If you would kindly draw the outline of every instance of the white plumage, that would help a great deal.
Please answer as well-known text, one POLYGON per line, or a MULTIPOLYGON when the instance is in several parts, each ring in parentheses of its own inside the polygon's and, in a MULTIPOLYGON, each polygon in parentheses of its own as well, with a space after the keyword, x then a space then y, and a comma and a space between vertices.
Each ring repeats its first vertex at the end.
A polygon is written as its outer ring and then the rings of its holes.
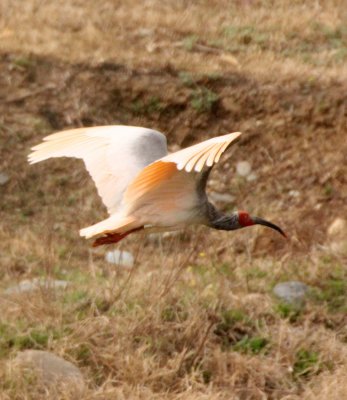
POLYGON ((56 133, 45 137, 42 143, 32 148, 33 152, 29 155, 28 160, 32 164, 54 157, 71 157, 83 159, 85 166, 95 183, 99 194, 108 210, 109 214, 113 214, 118 211, 125 189, 138 173, 142 169, 150 163, 166 155, 167 151, 166 137, 160 133, 146 128, 126 126, 102 126, 97 127, 74 129, 56 133))
POLYGON ((96 224, 81 230, 80 234, 87 238, 99 235, 111 234, 122 234, 149 226, 170 229, 194 222, 202 222, 201 207, 206 198, 197 190, 197 183, 205 167, 210 167, 217 163, 221 155, 232 142, 242 134, 237 132, 211 139, 171 154, 167 155, 166 137, 161 133, 147 128, 124 126, 103 126, 75 129, 56 133, 44 138, 42 143, 32 148, 32 152, 28 158, 31 164, 55 157, 70 157, 81 158, 95 183, 99 194, 107 208, 110 217, 96 224))

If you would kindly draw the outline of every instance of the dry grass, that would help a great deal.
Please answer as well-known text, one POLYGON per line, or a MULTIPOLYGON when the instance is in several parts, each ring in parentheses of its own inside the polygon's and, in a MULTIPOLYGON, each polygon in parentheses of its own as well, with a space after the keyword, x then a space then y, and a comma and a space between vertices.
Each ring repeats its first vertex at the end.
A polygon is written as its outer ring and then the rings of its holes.
POLYGON ((0 399, 171 399, 179 400, 342 399, 346 390, 347 347, 346 314, 347 307, 346 260, 327 249, 326 229, 335 217, 346 214, 346 75, 346 13, 343 1, 282 2, 258 1, 141 2, 41 1, 14 2, 5 0, 0 4, 0 88, 4 94, 0 100, 0 170, 10 174, 10 181, 1 188, 0 211, 0 399), (267 231, 256 229, 232 233, 195 229, 157 242, 140 236, 130 237, 119 245, 136 256, 136 267, 130 271, 108 265, 104 260, 105 249, 92 250, 78 236, 78 229, 102 218, 106 214, 80 162, 55 160, 29 168, 25 160, 29 147, 51 131, 71 126, 122 123, 157 127, 168 134, 170 145, 186 144, 229 130, 244 130, 245 137, 212 176, 211 188, 235 195, 235 204, 283 225, 293 239, 287 243, 267 231), (74 393, 71 388, 44 388, 33 375, 18 374, 9 361, 26 348, 49 350, 76 364, 81 369, 88 385, 83 395, 74 393), (280 304, 272 295, 272 286, 283 280, 301 280, 313 288, 302 310, 280 304), (71 282, 66 290, 39 290, 31 294, 4 295, 3 290, 16 282, 42 276, 71 282), (234 174, 234 163, 248 158, 257 174, 256 182, 248 182, 234 174))
MULTIPOLYGON (((188 241, 167 243, 160 257, 155 246, 149 245, 142 250, 136 270, 129 272, 116 271, 101 260, 90 261, 88 266, 82 264, 86 257, 63 257, 73 259, 73 265, 58 269, 50 276, 68 279, 73 285, 65 291, 40 291, 34 295, 2 296, 2 337, 1 341, 2 357, 6 360, 19 350, 27 348, 47 349, 73 362, 81 368, 88 381, 88 387, 83 398, 154 398, 183 399, 205 398, 214 399, 247 398, 301 398, 303 391, 312 397, 324 376, 332 386, 331 380, 344 382, 340 376, 346 366, 347 350, 343 344, 346 336, 339 312, 328 310, 326 302, 314 299, 310 300, 305 310, 287 319, 268 293, 272 282, 276 282, 284 273, 284 263, 264 259, 253 261, 240 256, 235 261, 229 256, 222 265, 214 264, 210 255, 197 255, 202 236, 190 240, 189 250, 183 250, 188 241), (180 248, 180 258, 172 256, 180 248)), ((36 398, 41 391, 40 384, 32 386, 5 369, 2 373, 1 387, 5 398, 36 398)), ((328 272, 322 271, 317 260, 309 265, 311 276, 323 278, 328 272)), ((37 248, 36 258, 41 259, 41 250, 37 248)), ((303 263, 300 267, 306 271, 308 266, 303 263)), ((37 235, 36 241, 42 240, 41 235, 37 235)), ((215 235, 212 245, 219 240, 215 235)), ((51 259, 57 264, 57 256, 51 259)), ((138 245, 132 244, 134 252, 138 245)))
POLYGON ((250 73, 270 75, 280 72, 284 75, 294 76, 298 70, 309 77, 325 75, 337 77, 346 76, 346 15, 344 0, 336 0, 295 2, 284 0, 280 2, 264 1, 231 1, 227 0, 188 2, 183 0, 177 2, 104 0, 99 2, 62 0, 58 3, 50 0, 32 0, 23 4, 5 0, 1 4, 2 20, 0 27, 1 46, 5 50, 49 55, 71 61, 84 61, 96 63, 107 60, 137 68, 172 67, 197 73, 223 73, 237 69, 250 73))

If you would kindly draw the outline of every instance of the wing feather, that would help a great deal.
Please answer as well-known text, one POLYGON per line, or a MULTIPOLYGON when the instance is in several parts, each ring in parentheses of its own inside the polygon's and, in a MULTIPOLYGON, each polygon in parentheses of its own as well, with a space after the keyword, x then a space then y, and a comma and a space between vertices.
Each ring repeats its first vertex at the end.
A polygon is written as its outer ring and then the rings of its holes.
POLYGON ((123 233, 131 229, 136 228, 140 226, 135 217, 123 217, 117 214, 113 214, 108 218, 97 223, 91 226, 84 228, 80 230, 80 235, 88 239, 95 236, 104 234, 112 232, 115 233, 123 233))
POLYGON ((213 138, 171 154, 162 158, 161 161, 168 162, 175 162, 178 170, 185 170, 190 173, 191 167, 190 160, 200 153, 202 157, 198 160, 205 160, 197 163, 194 168, 196 172, 200 172, 205 165, 211 166, 218 161, 220 156, 232 142, 236 140, 241 134, 241 132, 236 132, 213 138))
POLYGON ((131 184, 128 189, 125 195, 125 200, 127 205, 126 214, 134 216, 143 226, 170 227, 182 226, 192 220, 194 216, 194 209, 199 212, 200 208, 198 207, 200 199, 196 190, 196 173, 189 173, 183 170, 178 171, 175 163, 164 163, 159 161, 152 164, 150 169, 157 171, 161 178, 157 179, 150 179, 143 185, 131 184))
POLYGON ((106 126, 104 127, 82 128, 56 133, 46 137, 41 144, 34 147, 28 158, 30 163, 36 163, 52 157, 73 157, 82 159, 95 183, 98 191, 111 216, 107 219, 90 227, 81 230, 81 235, 88 237, 114 231, 121 232, 130 228, 146 225, 169 227, 183 224, 188 221, 197 221, 201 217, 201 194, 197 189, 197 183, 205 166, 212 167, 231 143, 239 137, 241 133, 237 132, 211 139, 171 154, 167 156, 166 138, 159 132, 144 128, 121 126, 106 126))
POLYGON ((209 155, 206 161, 206 166, 211 167, 215 163, 215 159, 216 155, 222 146, 224 144, 215 144, 211 150, 209 151, 209 155))
POLYGON ((154 162, 143 169, 125 191, 124 201, 130 214, 135 209, 142 208, 149 205, 153 208, 162 203, 164 198, 171 203, 178 204, 178 193, 184 200, 185 207, 192 206, 198 201, 197 196, 196 177, 201 175, 196 172, 201 172, 205 166, 211 166, 218 161, 220 156, 233 141, 239 137, 241 133, 234 133, 214 138, 171 154, 160 159, 154 162), (185 195, 184 189, 188 192, 185 195), (195 172, 190 172, 194 169, 195 172))
POLYGON ((157 161, 144 168, 140 173, 138 177, 130 184, 125 193, 125 202, 129 204, 133 204, 134 203, 145 194, 153 190, 157 186, 161 184, 170 178, 177 173, 177 168, 175 163, 166 163, 161 161, 157 161))
POLYGON ((197 164, 201 158, 205 158, 204 157, 210 150, 214 145, 210 145, 209 147, 205 147, 201 150, 194 154, 185 165, 185 169, 187 172, 191 172, 197 164))
POLYGON ((167 154, 166 137, 159 132, 145 128, 124 126, 103 126, 101 127, 81 128, 55 133, 44 138, 43 142, 33 147, 32 152, 28 157, 29 163, 36 163, 52 157, 73 157, 83 159, 86 167, 96 185, 98 192, 110 214, 116 213, 120 207, 124 192, 129 184, 144 167, 167 154))

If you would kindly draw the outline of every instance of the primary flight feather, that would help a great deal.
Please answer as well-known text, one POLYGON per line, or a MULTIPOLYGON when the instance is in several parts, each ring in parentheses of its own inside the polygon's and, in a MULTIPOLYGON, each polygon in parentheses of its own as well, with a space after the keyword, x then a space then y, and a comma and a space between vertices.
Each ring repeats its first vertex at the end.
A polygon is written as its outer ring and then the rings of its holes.
POLYGON ((166 137, 160 132, 142 127, 122 126, 99 126, 101 127, 81 128, 55 133, 44 138, 42 143, 34 147, 27 160, 32 164, 54 157, 73 157, 82 159, 96 186, 98 192, 110 215, 107 219, 80 231, 81 236, 88 238, 99 236, 94 242, 94 246, 118 242, 130 233, 141 230, 150 231, 179 229, 190 224, 204 224, 216 229, 233 230, 256 224, 265 225, 278 231, 283 235, 283 231, 275 225, 258 217, 252 217, 244 211, 239 211, 229 215, 222 214, 209 202, 205 191, 207 179, 214 164, 218 162, 222 154, 242 133, 236 132, 213 138, 168 155, 166 137))

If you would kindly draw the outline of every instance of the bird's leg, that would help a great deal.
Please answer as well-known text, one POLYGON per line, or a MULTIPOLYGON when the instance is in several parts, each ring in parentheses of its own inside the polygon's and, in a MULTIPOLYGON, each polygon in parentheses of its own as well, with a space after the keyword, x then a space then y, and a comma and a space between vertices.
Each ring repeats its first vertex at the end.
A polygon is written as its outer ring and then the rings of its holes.
POLYGON ((128 235, 128 233, 122 234, 117 233, 111 234, 113 233, 109 233, 104 236, 98 238, 93 242, 92 247, 97 247, 99 246, 118 242, 128 235))
POLYGON ((131 233, 138 231, 143 229, 143 227, 139 227, 124 233, 108 233, 104 236, 98 238, 93 242, 92 247, 97 247, 103 245, 119 242, 131 233))

